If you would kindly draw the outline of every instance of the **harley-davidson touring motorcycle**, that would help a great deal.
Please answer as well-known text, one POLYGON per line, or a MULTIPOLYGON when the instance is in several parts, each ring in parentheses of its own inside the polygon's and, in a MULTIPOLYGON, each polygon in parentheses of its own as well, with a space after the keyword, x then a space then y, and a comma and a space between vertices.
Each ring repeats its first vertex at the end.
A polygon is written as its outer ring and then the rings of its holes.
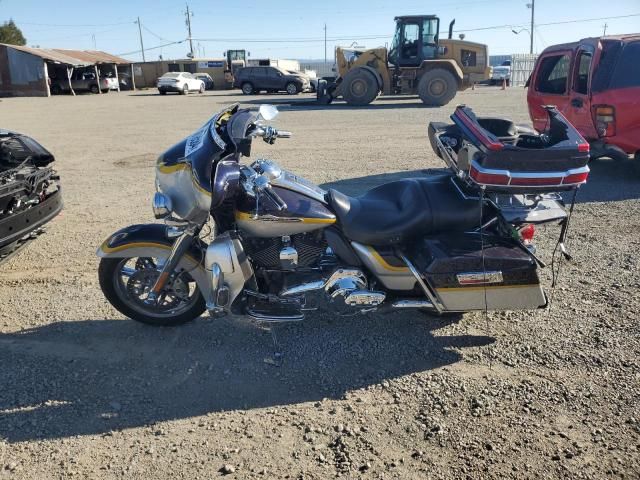
POLYGON ((536 255, 533 240, 536 224, 560 224, 559 244, 563 252, 570 211, 558 192, 575 190, 587 180, 589 145, 556 108, 548 107, 549 128, 542 134, 500 118, 479 118, 466 106, 456 108, 451 124, 431 123, 427 131, 433 148, 449 167, 441 173, 389 182, 353 198, 333 189, 326 191, 270 160, 260 159, 249 165, 240 162, 250 155, 252 140, 259 137, 269 144, 292 135, 266 124, 278 114, 276 107, 262 105, 258 113, 233 105, 217 113, 196 132, 158 157, 153 213, 164 222, 129 226, 111 235, 98 249, 100 286, 108 301, 123 314, 135 320, 156 325, 175 325, 194 319, 207 310, 213 316, 228 314, 244 315, 263 322, 300 321, 308 310, 327 309, 339 316, 382 310, 420 309, 435 314, 481 310, 514 310, 543 308, 548 302, 537 272, 544 264, 536 255))

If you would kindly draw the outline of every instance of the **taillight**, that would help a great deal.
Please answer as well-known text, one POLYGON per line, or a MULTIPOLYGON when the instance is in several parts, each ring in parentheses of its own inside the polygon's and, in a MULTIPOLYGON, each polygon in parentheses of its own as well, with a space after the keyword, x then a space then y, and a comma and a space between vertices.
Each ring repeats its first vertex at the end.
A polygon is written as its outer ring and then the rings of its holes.
POLYGON ((470 168, 470 176, 476 183, 490 185, 509 185, 510 177, 507 175, 491 173, 484 173, 479 171, 472 165, 470 168))
POLYGON ((570 174, 565 177, 562 182, 565 185, 582 184, 586 182, 589 174, 589 170, 585 172, 570 174))
POLYGON ((606 137, 613 136, 616 134, 615 107, 608 105, 594 105, 594 118, 598 135, 601 137, 606 137))
POLYGON ((590 149, 590 147, 589 143, 585 142, 578 144, 577 148, 578 152, 585 153, 589 153, 590 149))
POLYGON ((525 244, 531 243, 535 235, 535 227, 533 224, 529 224, 520 229, 519 233, 522 240, 525 244))

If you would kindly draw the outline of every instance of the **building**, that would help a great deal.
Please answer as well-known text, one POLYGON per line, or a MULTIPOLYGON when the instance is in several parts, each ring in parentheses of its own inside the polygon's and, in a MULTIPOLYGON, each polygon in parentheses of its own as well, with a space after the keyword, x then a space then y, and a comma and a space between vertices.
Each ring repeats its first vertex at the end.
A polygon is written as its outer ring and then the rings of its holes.
POLYGON ((81 70, 93 72, 97 78, 105 76, 113 76, 118 79, 122 74, 131 75, 131 61, 100 51, 31 48, 30 47, 0 44, 0 96, 51 96, 51 79, 68 81, 70 92, 75 95, 70 83, 75 71, 81 70))
POLYGON ((162 60, 140 63, 136 63, 133 67, 135 82, 137 87, 142 88, 155 88, 157 79, 167 72, 207 73, 211 76, 214 82, 214 89, 226 89, 231 87, 230 76, 224 74, 227 70, 227 59, 199 58, 193 59, 167 60, 162 60))

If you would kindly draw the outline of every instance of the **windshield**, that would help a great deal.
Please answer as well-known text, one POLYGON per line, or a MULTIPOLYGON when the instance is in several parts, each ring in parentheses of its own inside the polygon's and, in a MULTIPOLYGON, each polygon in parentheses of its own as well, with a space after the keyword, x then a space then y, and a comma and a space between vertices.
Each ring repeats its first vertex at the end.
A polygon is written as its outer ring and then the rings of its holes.
POLYGON ((166 73, 161 77, 168 78, 175 78, 179 77, 181 73, 179 72, 168 72, 170 73, 166 73))

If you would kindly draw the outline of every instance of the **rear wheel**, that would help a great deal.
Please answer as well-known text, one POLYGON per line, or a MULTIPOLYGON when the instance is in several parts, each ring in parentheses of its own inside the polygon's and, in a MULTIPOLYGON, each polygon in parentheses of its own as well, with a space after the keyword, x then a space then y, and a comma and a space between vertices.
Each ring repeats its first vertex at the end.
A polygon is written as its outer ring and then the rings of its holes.
POLYGON ((243 94, 248 95, 250 95, 254 93, 254 87, 251 83, 247 82, 245 82, 241 87, 243 94))
POLYGON ((58 85, 55 84, 50 87, 50 91, 52 95, 58 95, 62 93, 62 91, 59 85, 58 85))
POLYGON ((167 92, 164 90, 159 90, 160 95, 166 95, 167 92))
POLYGON ((370 104, 378 96, 380 89, 378 82, 374 74, 366 69, 359 68, 348 72, 342 83, 342 95, 345 101, 350 105, 362 106, 370 104))
POLYGON ((186 272, 177 273, 160 295, 157 303, 150 305, 145 303, 149 293, 160 273, 160 259, 140 257, 130 258, 104 258, 100 261, 99 270, 99 282, 103 293, 109 302, 120 312, 131 319, 144 323, 157 326, 175 326, 192 320, 200 316, 206 309, 205 302, 193 278, 186 272))
POLYGON ((98 85, 94 85, 96 84, 92 85, 91 84, 90 89, 91 93, 93 93, 95 94, 99 93, 99 89, 98 85))
POLYGON ((296 84, 292 82, 291 82, 286 85, 285 89, 288 95, 295 95, 299 92, 298 88, 296 84))
POLYGON ((443 69, 437 68, 424 73, 418 84, 418 94, 424 104, 432 106, 443 106, 450 102, 455 97, 457 90, 457 81, 451 72, 443 69))

